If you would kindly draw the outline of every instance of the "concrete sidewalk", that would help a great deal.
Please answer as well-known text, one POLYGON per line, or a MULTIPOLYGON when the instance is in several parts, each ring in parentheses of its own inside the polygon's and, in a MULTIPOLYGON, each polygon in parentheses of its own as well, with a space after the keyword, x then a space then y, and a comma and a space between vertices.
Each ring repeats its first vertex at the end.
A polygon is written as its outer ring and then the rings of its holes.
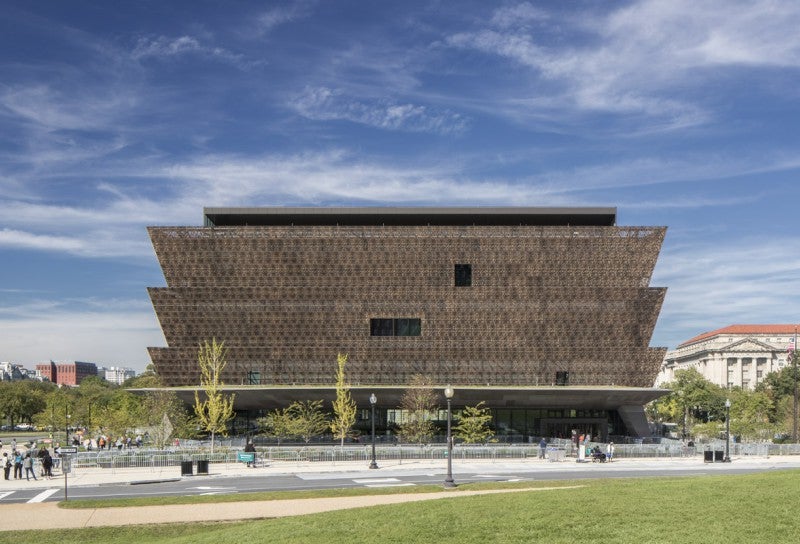
MULTIPOLYGON (((0 531, 119 525, 213 521, 268 518, 419 500, 430 500, 478 493, 449 489, 440 493, 384 495, 322 499, 285 500, 97 509, 61 509, 56 502, 42 503, 0 504, 0 531)), ((263 467, 249 468, 242 463, 211 464, 208 475, 180 476, 180 467, 137 468, 133 469, 79 469, 68 475, 68 486, 99 486, 113 484, 142 484, 146 482, 191 479, 199 482, 210 481, 223 476, 257 478, 289 474, 319 477, 385 478, 398 474, 441 474, 443 479, 447 468, 441 461, 408 460, 380 463, 380 469, 371 471, 363 461, 347 462, 276 462, 263 467)), ((519 460, 467 461, 453 459, 453 473, 457 482, 459 474, 491 473, 495 475, 512 474, 531 470, 544 473, 555 471, 576 471, 586 469, 601 471, 610 476, 633 467, 652 471, 656 476, 691 467, 704 467, 708 473, 722 473, 741 468, 783 469, 800 468, 800 457, 779 457, 750 457, 734 458, 732 463, 703 463, 702 458, 644 459, 619 459, 611 463, 578 463, 572 458, 557 463, 534 459, 519 460)), ((4 491, 63 488, 64 478, 60 474, 52 480, 0 480, 0 497, 4 491)), ((550 489, 564 489, 556 483, 550 489)))

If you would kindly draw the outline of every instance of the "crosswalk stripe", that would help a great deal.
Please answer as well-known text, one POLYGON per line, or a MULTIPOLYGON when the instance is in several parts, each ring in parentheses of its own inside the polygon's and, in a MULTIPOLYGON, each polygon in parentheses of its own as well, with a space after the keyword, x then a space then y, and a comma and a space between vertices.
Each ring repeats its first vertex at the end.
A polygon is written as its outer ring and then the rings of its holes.
POLYGON ((52 488, 44 491, 40 493, 28 501, 26 503, 37 503, 42 502, 52 495, 58 492, 59 488, 52 488))
POLYGON ((396 478, 370 478, 368 479, 354 479, 353 482, 361 484, 375 484, 390 483, 399 482, 400 480, 396 478))
POLYGON ((5 499, 3 498, 7 497, 15 492, 16 491, 11 491, 7 492, 0 492, 0 500, 5 499))

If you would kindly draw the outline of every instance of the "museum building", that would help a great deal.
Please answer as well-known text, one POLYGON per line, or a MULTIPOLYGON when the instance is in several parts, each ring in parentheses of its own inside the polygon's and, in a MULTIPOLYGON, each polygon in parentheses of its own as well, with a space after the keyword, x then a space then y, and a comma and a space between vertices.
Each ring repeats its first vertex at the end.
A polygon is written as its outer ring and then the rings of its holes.
POLYGON ((452 383, 454 410, 484 401, 492 411, 496 434, 518 440, 538 436, 568 437, 573 430, 599 437, 649 435, 643 405, 668 391, 652 387, 667 349, 648 346, 667 290, 649 283, 667 228, 616 226, 616 208, 475 207, 471 208, 205 208, 203 226, 149 227, 148 232, 168 286, 148 288, 167 346, 148 348, 158 375, 189 402, 199 386, 198 345, 213 338, 226 343, 228 363, 223 376, 240 418, 248 419, 296 400, 334 400, 337 352, 349 354, 345 372, 366 429, 372 392, 378 397, 376 424, 383 434, 399 421, 401 397, 415 376, 423 376, 438 389, 452 383))

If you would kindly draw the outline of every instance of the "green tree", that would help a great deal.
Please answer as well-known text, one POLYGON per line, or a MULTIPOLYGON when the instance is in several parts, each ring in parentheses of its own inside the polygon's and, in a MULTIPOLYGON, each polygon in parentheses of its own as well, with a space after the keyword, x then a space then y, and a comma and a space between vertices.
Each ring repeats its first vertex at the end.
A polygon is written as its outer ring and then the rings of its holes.
POLYGON ((428 441, 434 434, 436 427, 433 420, 438 405, 436 394, 428 378, 420 375, 414 375, 409 386, 405 391, 401 400, 402 418, 399 431, 402 440, 409 443, 416 443, 420 444, 428 441))
POLYGON ((312 438, 321 434, 330 426, 329 421, 322 409, 323 402, 320 400, 315 401, 296 401, 291 404, 288 409, 292 435, 300 437, 305 443, 309 443, 312 438))
POLYGON ((473 407, 466 406, 456 417, 457 424, 453 430, 454 436, 462 440, 463 442, 472 444, 479 443, 484 443, 492 437, 494 433, 490 427, 492 417, 490 409, 484 406, 485 403, 482 401, 473 407))
POLYGON ((331 430, 335 438, 339 438, 341 446, 344 446, 344 441, 350 432, 355 422, 356 414, 356 403, 352 399, 350 392, 350 386, 346 383, 345 367, 349 355, 338 353, 337 358, 336 389, 336 399, 332 402, 333 416, 330 425, 331 430))
POLYGON ((123 384, 124 388, 146 390, 136 394, 142 399, 143 409, 143 415, 139 427, 148 434, 156 446, 161 447, 168 445, 172 436, 191 437, 195 435, 198 423, 186 406, 178 397, 174 391, 166 389, 161 378, 152 371, 152 363, 147 367, 151 370, 130 379, 123 384))
POLYGON ((286 439, 294 436, 294 431, 292 423, 292 415, 287 407, 283 409, 277 409, 270 412, 265 416, 257 420, 257 424, 265 436, 273 437, 277 439, 279 445, 282 439, 286 439))
POLYGON ((724 402, 728 392, 707 380, 694 368, 675 371, 675 381, 663 385, 665 389, 671 389, 672 393, 650 403, 647 407, 647 411, 651 418, 660 422, 676 422, 682 429, 685 422, 687 435, 691 435, 693 425, 698 422, 717 421, 724 420, 725 412, 724 402))
POLYGON ((204 391, 205 398, 201 400, 199 393, 195 391, 195 402, 194 409, 201 428, 211 434, 211 450, 213 454, 215 436, 218 432, 224 436, 227 434, 227 424, 234 416, 233 404, 235 395, 224 395, 221 391, 221 387, 225 385, 222 380, 222 373, 227 363, 226 358, 227 350, 224 346, 224 342, 217 342, 214 337, 211 342, 206 341, 200 345, 198 353, 198 364, 200 368, 200 384, 204 391))
POLYGON ((54 388, 52 384, 29 380, 10 382, 0 382, 0 415, 7 420, 12 427, 20 423, 33 424, 36 415, 47 407, 47 395, 54 388))

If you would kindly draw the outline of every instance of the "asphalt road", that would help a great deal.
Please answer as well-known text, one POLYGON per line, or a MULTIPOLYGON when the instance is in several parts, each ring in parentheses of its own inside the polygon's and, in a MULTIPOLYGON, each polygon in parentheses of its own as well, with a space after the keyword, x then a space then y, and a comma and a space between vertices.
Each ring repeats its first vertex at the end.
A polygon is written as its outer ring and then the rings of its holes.
MULTIPOLYGON (((190 477, 136 485, 120 484, 89 485, 68 487, 68 499, 94 499, 231 494, 269 491, 314 490, 337 488, 416 486, 443 484, 444 472, 440 470, 398 470, 387 468, 343 473, 311 473, 267 475, 256 472, 251 476, 190 477)), ((716 464, 675 467, 665 470, 651 466, 626 465, 622 463, 604 464, 587 464, 579 468, 573 466, 562 469, 541 469, 521 467, 517 470, 492 472, 492 467, 487 465, 485 472, 454 472, 456 484, 485 481, 503 482, 576 480, 604 478, 644 478, 658 476, 696 476, 712 474, 739 474, 775 470, 771 465, 738 467, 734 464, 716 464)), ((52 487, 26 490, 4 491, 0 487, 0 504, 31 502, 64 501, 63 480, 54 479, 52 487)))

